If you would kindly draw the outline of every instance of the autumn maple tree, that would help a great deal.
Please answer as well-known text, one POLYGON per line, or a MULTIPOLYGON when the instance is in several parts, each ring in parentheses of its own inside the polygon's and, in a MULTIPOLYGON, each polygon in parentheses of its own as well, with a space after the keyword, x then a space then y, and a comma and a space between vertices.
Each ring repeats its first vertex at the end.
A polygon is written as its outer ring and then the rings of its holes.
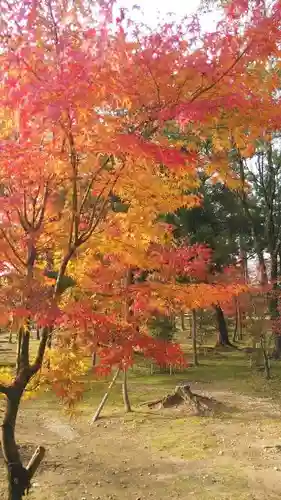
MULTIPOLYGON (((233 143, 250 145, 260 132, 260 122, 256 128, 241 126, 241 112, 246 118, 259 103, 265 108, 276 104, 267 94, 254 96, 262 77, 255 66, 265 64, 269 57, 277 57, 280 38, 280 1, 276 2, 269 16, 264 16, 258 2, 252 2, 249 22, 242 18, 248 7, 247 2, 229 3, 224 17, 213 34, 202 34, 196 14, 177 23, 167 22, 159 25, 154 32, 133 22, 124 9, 115 17, 113 0, 85 1, 23 0, 19 2, 0 0, 1 62, 0 79, 1 131, 0 153, 1 195, 0 247, 1 271, 0 307, 3 326, 12 318, 18 326, 18 353, 15 371, 8 382, 3 376, 0 391, 6 398, 6 408, 2 430, 2 446, 9 479, 9 500, 19 500, 28 491, 32 477, 42 457, 41 449, 24 468, 15 440, 15 424, 21 398, 40 371, 47 356, 46 375, 61 397, 72 400, 80 396, 81 384, 67 373, 83 373, 83 356, 96 348, 104 368, 118 365, 125 369, 136 349, 163 362, 182 363, 182 353, 175 344, 167 348, 153 340, 136 323, 137 313, 156 305, 193 308, 206 298, 206 285, 176 283, 173 277, 186 260, 186 250, 169 251, 169 236, 158 216, 183 206, 192 207, 201 201, 194 191, 198 185, 197 168, 204 169, 236 189, 240 181, 228 165, 228 150, 233 143), (121 294, 120 282, 130 269, 148 269, 146 258, 153 259, 148 268, 155 269, 159 277, 132 289, 128 286, 121 294), (209 157, 202 157, 198 144, 210 135, 214 135, 214 150, 209 157), (189 141, 171 139, 164 131, 177 125, 188 134, 189 141), (30 351, 32 325, 41 329, 39 344, 34 359, 30 351), (125 303, 133 300, 134 314, 130 316, 119 312, 125 293, 125 303), (108 265, 111 272, 115 265, 116 276, 107 281, 108 265), (110 290, 110 301, 104 290, 106 284, 110 290), (101 273, 98 280, 95 271, 97 264, 101 273)), ((208 296, 218 300, 226 288, 213 286, 208 296)), ((269 75, 267 86, 274 86, 274 75, 269 75)), ((188 272, 193 272, 190 262, 188 272)))

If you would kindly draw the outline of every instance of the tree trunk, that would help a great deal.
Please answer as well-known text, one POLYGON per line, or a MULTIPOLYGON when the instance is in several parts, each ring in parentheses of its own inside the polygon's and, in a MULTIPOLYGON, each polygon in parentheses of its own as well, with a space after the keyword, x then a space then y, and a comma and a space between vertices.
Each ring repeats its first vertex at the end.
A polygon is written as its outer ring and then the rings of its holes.
POLYGON ((232 345, 229 340, 227 324, 226 325, 225 317, 223 311, 219 305, 218 304, 215 308, 217 320, 218 327, 218 331, 217 346, 232 346, 232 345))
POLYGON ((261 250, 257 250, 257 255, 259 263, 260 281, 261 285, 265 285, 268 283, 268 279, 266 267, 264 257, 263 251, 261 250))
POLYGON ((196 310, 194 309, 191 310, 192 324, 192 344, 193 356, 193 360, 194 366, 198 366, 199 364, 198 360, 197 345, 197 321, 196 310))
MULTIPOLYGON (((271 320, 274 322, 279 316, 278 304, 277 289, 278 267, 278 262, 277 255, 271 253, 271 275, 272 291, 272 295, 270 299, 269 307, 271 320)), ((274 359, 280 359, 281 355, 281 336, 279 332, 276 332, 274 339, 275 345, 273 355, 274 359)))
POLYGON ((235 324, 234 331, 232 339, 233 342, 235 342, 237 341, 238 325, 238 316, 237 301, 235 296, 234 300, 235 308, 235 324))
POLYGON ((20 328, 18 333, 17 340, 17 356, 16 367, 16 371, 17 375, 19 373, 20 365, 21 349, 22 345, 23 333, 22 328, 20 328))
POLYGON ((264 364, 265 376, 268 381, 271 377, 270 366, 270 364, 266 348, 266 342, 264 336, 261 336, 261 338, 260 342, 264 360, 264 364))
POLYGON ((132 411, 129 398, 127 380, 127 370, 125 369, 124 368, 123 377, 122 391, 123 397, 124 407, 126 412, 130 412, 132 411))
POLYGON ((8 471, 8 500, 21 500, 29 487, 29 479, 27 470, 22 465, 17 445, 15 439, 15 425, 21 397, 23 391, 20 389, 12 389, 8 397, 7 395, 6 408, 2 428, 2 448, 4 460, 8 471))
POLYGON ((8 500, 21 500, 28 493, 30 486, 30 482, 41 462, 45 453, 45 449, 42 447, 38 447, 26 468, 22 464, 15 438, 15 428, 20 402, 26 383, 22 385, 16 386, 9 388, 8 394, 6 398, 6 407, 2 427, 2 451, 8 474, 8 500))
POLYGON ((199 333, 199 343, 202 344, 203 344, 204 339, 203 326, 204 313, 201 308, 200 310, 199 321, 198 329, 199 333))
POLYGON ((93 351, 92 358, 92 366, 94 369, 96 365, 96 361, 97 355, 96 350, 94 353, 93 351))
POLYGON ((237 319, 237 336, 238 340, 242 340, 243 333, 242 324, 241 310, 240 307, 239 299, 240 298, 236 297, 236 301, 237 319))
POLYGON ((243 277, 245 281, 245 283, 248 283, 249 279, 248 268, 248 259, 247 252, 245 248, 245 243, 243 238, 241 234, 239 237, 240 256, 242 267, 243 273, 243 277))
POLYGON ((183 311, 180 313, 181 321, 181 327, 182 331, 185 331, 185 314, 183 311))

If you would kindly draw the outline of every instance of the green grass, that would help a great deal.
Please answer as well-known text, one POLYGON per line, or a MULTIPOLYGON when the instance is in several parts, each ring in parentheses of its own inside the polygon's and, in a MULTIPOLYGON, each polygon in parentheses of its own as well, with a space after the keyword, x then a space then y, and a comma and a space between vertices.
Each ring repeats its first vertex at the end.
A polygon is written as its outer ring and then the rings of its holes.
MULTIPOLYGON (((96 380, 90 372, 84 379, 85 391, 74 425, 79 426, 81 436, 86 433, 85 441, 82 442, 82 449, 93 446, 92 461, 97 449, 111 469, 120 449, 121 469, 123 456, 127 449, 126 444, 132 440, 130 462, 134 462, 134 455, 143 454, 143 467, 146 471, 147 460, 153 455, 159 467, 159 460, 178 464, 177 472, 171 470, 171 478, 155 480, 153 484, 155 498, 214 500, 248 500, 266 498, 275 500, 281 492, 262 492, 257 488, 257 493, 252 494, 252 484, 248 482, 247 469, 257 464, 261 475, 270 468, 274 471, 275 462, 269 463, 258 446, 253 448, 244 447, 246 439, 251 446, 252 439, 266 439, 279 441, 281 429, 278 415, 258 413, 254 416, 239 404, 239 395, 254 397, 270 397, 277 403, 281 402, 281 363, 276 362, 272 364, 272 380, 266 381, 263 374, 250 368, 248 359, 245 353, 226 349, 219 352, 211 351, 200 355, 200 366, 186 368, 183 372, 170 375, 166 373, 156 373, 151 376, 149 362, 141 361, 134 369, 129 371, 129 393, 134 412, 130 414, 124 414, 121 390, 122 376, 114 387, 103 411, 99 425, 96 429, 88 424, 106 390, 111 378, 104 380, 96 380), (195 392, 200 392, 200 385, 208 391, 226 391, 235 394, 237 408, 229 408, 229 412, 204 418, 191 416, 175 409, 159 411, 150 410, 145 406, 139 406, 143 402, 159 398, 172 391, 177 384, 186 381, 195 392), (116 441, 117 453, 112 459, 113 448, 110 444, 116 441), (106 433, 110 433, 110 441, 106 440, 106 433)), ((34 413, 50 415, 61 415, 59 402, 51 390, 40 393, 37 399, 25 402, 22 407, 26 422, 30 421, 30 433, 28 440, 32 439, 34 413)), ((76 467, 77 448, 71 451, 71 446, 76 447, 74 443, 65 445, 66 461, 64 473, 71 459, 76 467)), ((66 486, 57 484, 52 492, 54 500, 67 498, 66 486)), ((123 497, 129 499, 137 498, 132 480, 131 495, 123 497)), ((34 489, 31 498, 42 500, 34 489)), ((140 498, 148 498, 147 491, 143 490, 140 498)), ((136 462, 134 470, 139 472, 140 462, 136 462)), ((85 481, 91 480, 85 471, 85 481)), ((121 489, 118 498, 123 498, 121 489)), ((102 498, 109 498, 104 492, 102 498)))

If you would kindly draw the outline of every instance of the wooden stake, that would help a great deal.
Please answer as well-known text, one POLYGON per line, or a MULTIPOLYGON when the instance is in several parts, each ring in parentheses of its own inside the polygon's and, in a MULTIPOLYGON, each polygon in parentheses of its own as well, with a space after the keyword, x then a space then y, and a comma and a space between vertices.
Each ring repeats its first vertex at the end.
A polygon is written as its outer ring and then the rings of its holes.
POLYGON ((27 472, 28 470, 29 478, 32 479, 45 455, 45 448, 41 446, 38 446, 31 458, 26 468, 27 472))
POLYGON ((110 384, 109 384, 107 392, 106 392, 101 401, 91 421, 91 425, 92 424, 97 421, 104 406, 108 398, 112 388, 114 385, 118 377, 120 372, 120 368, 118 368, 110 384))

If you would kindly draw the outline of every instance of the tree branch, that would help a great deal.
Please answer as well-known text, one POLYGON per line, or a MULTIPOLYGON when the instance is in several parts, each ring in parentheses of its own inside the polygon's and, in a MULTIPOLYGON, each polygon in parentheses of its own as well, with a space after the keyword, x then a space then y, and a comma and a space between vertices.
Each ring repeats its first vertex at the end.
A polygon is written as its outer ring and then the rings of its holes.
POLYGON ((99 174, 105 167, 108 163, 110 159, 110 156, 105 162, 98 170, 97 172, 93 174, 92 178, 91 178, 87 187, 84 193, 81 203, 79 211, 80 216, 81 215, 83 208, 85 204, 91 188, 92 188, 94 182, 99 174))
POLYGON ((11 391, 11 387, 9 386, 4 385, 6 384, 0 384, 0 393, 5 394, 3 395, 9 396, 9 395, 11 391))
POLYGON ((51 333, 49 328, 45 326, 42 330, 41 337, 36 357, 34 363, 32 364, 30 368, 32 375, 36 374, 40 369, 42 365, 46 348, 47 343, 50 333, 51 333))
POLYGON ((36 218, 39 216, 38 222, 34 225, 34 229, 37 230, 39 229, 42 223, 44 218, 47 201, 49 193, 48 185, 48 181, 45 185, 44 190, 42 203, 37 214, 34 222, 36 222, 36 218))
POLYGON ((15 256, 24 267, 26 266, 26 263, 21 257, 17 251, 13 244, 8 237, 4 230, 1 227, 0 231, 3 237, 7 243, 8 243, 9 247, 12 251, 15 256))
POLYGON ((74 139, 72 133, 68 132, 68 137, 70 149, 71 162, 72 172, 72 213, 70 229, 69 236, 69 249, 71 248, 72 242, 76 245, 78 238, 79 217, 78 208, 78 200, 77 177, 77 163, 78 165, 77 157, 77 153, 75 149, 74 139))
MULTIPOLYGON (((108 188, 109 182, 102 190, 98 197, 95 204, 93 208, 93 211, 90 218, 88 231, 87 230, 79 236, 78 241, 78 245, 80 245, 88 240, 89 238, 93 233, 100 221, 104 214, 104 211, 106 206, 108 202, 108 196, 105 198, 96 220, 95 219, 97 212, 96 210, 98 202, 105 190, 107 186, 108 188)), ((114 179, 109 191, 110 192, 114 189, 126 164, 125 160, 122 166, 114 179)))
POLYGON ((223 80, 223 78, 229 74, 230 72, 238 63, 246 53, 252 44, 250 42, 245 48, 233 62, 215 81, 203 88, 197 92, 194 93, 189 102, 190 105, 193 102, 204 93, 208 92, 210 90, 223 80))

